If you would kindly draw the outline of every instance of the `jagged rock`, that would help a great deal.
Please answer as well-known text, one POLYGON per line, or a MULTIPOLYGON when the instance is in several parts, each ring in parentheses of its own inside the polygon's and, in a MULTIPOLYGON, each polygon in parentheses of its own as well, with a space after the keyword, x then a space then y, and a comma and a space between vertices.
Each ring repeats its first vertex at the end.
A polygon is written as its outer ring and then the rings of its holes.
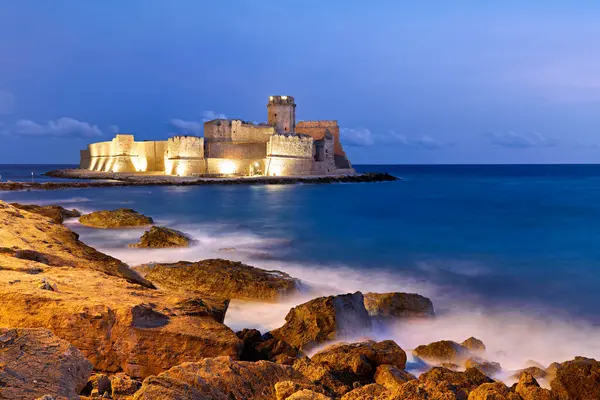
POLYGON ((142 387, 134 396, 134 400, 164 400, 179 399, 200 400, 211 399, 218 400, 241 399, 270 400, 276 396, 275 386, 278 382, 291 381, 307 384, 312 384, 309 380, 291 367, 266 361, 248 362, 231 360, 227 357, 205 358, 198 362, 181 364, 157 376, 150 377, 145 380, 142 387))
MULTIPOLYGON (((255 348, 258 344, 263 342, 264 340, 259 330, 253 329, 244 329, 241 331, 236 332, 236 336, 244 342, 244 348, 240 357, 241 361, 256 361, 265 359, 269 359, 271 357, 265 357, 255 348)), ((287 394, 290 395, 291 393, 287 394)))
POLYGON ((331 372, 330 367, 326 364, 315 362, 307 358, 303 358, 295 361, 292 368, 297 371, 311 381, 323 386, 328 392, 337 395, 335 396, 340 396, 351 390, 352 386, 347 385, 331 372))
MULTIPOLYGON (((553 396, 551 392, 547 389, 541 388, 537 381, 531 375, 526 372, 523 372, 518 382, 515 387, 515 392, 520 395, 523 400, 553 400, 553 396)), ((600 394, 598 391, 597 394, 600 394)))
POLYGON ((129 245, 130 247, 151 248, 161 248, 184 247, 188 247, 192 241, 188 236, 181 232, 165 227, 152 226, 149 230, 144 233, 140 239, 139 243, 129 245))
POLYGON ((461 343, 461 345, 465 347, 470 351, 474 353, 482 353, 486 351, 486 347, 482 341, 474 337, 470 337, 461 343))
POLYGON ((424 345, 419 346, 412 351, 413 355, 425 361, 433 364, 446 362, 460 364, 468 357, 469 351, 466 347, 453 341, 443 340, 424 345))
POLYGON ((176 302, 174 309, 174 314, 182 316, 210 316, 217 321, 223 323, 230 301, 227 299, 215 298, 211 296, 204 296, 204 298, 197 297, 189 298, 176 302))
POLYGON ((322 364, 338 379, 347 385, 351 385, 358 381, 365 384, 373 381, 376 369, 381 365, 386 364, 391 365, 400 369, 404 369, 406 362, 406 354, 396 343, 390 340, 380 342, 370 341, 349 344, 343 343, 330 346, 312 356, 310 361, 322 364))
POLYGON ((394 293, 368 293, 364 294, 364 305, 370 316, 382 318, 388 318, 392 317, 397 318, 424 317, 434 316, 434 309, 431 300, 418 294, 393 292, 394 293))
POLYGON ((452 400, 467 399, 470 392, 474 390, 481 385, 487 383, 493 383, 494 381, 475 368, 470 368, 462 372, 456 372, 440 367, 435 367, 424 373, 416 380, 409 381, 399 388, 390 399, 399 400, 436 399, 444 399, 452 400))
POLYGON ((38 287, 43 290, 47 290, 57 292, 58 290, 56 283, 53 283, 48 280, 49 279, 43 278, 40 282, 39 286, 38 287))
POLYGON ((393 391, 398 389, 400 387, 405 383, 416 378, 415 376, 393 365, 387 364, 383 364, 377 367, 374 377, 374 381, 379 384, 385 386, 389 390, 393 391))
POLYGON ((502 382, 495 382, 493 383, 485 383, 481 385, 469 393, 468 400, 521 400, 521 397, 515 393, 502 382))
POLYGON ((380 399, 388 393, 388 391, 385 386, 375 383, 359 387, 345 394, 340 400, 373 400, 380 399))
POLYGON ((550 383, 553 394, 560 400, 584 400, 598 398, 600 391, 600 362, 591 358, 577 357, 573 360, 561 363, 556 368, 555 376, 550 383))
POLYGON ((519 370, 514 374, 510 377, 518 380, 524 372, 528 373, 528 374, 537 379, 542 379, 547 377, 548 373, 542 368, 536 366, 532 366, 524 369, 519 370))
POLYGON ((464 368, 476 368, 485 374, 489 376, 497 374, 501 371, 501 367, 499 363, 495 362, 488 361, 478 357, 469 357, 464 363, 464 368))
POLYGON ((119 260, 99 252, 78 240, 78 235, 62 225, 53 223, 47 218, 35 213, 17 209, 0 200, 0 243, 5 247, 11 248, 17 256, 13 262, 5 257, 10 257, 10 253, 0 253, 0 256, 6 264, 13 264, 10 269, 32 270, 27 264, 19 263, 19 260, 27 260, 40 262, 35 267, 45 268, 43 264, 54 267, 64 267, 90 269, 103 272, 110 275, 122 277, 130 281, 149 287, 154 287, 151 283, 144 279, 119 260))
POLYGON ((282 272, 276 271, 268 271, 243 264, 243 263, 220 259, 210 259, 192 263, 183 261, 172 264, 149 264, 135 267, 145 278, 162 287, 174 290, 180 290, 210 293, 218 293, 222 297, 232 299, 270 301, 275 301, 284 296, 295 293, 297 289, 297 280, 282 272))
POLYGON ((104 374, 93 374, 89 379, 85 387, 81 392, 82 395, 90 395, 94 393, 100 395, 104 395, 105 391, 106 392, 111 395, 112 390, 110 378, 104 374))
POLYGON ((285 318, 286 322, 283 326, 271 332, 274 337, 288 343, 292 346, 301 350, 306 350, 317 344, 328 341, 357 335, 371 329, 371 321, 363 303, 363 297, 360 291, 356 293, 317 298, 292 308, 285 318))
POLYGON ((121 228, 145 226, 153 224, 153 219, 130 209, 120 208, 122 209, 96 211, 89 214, 82 215, 79 219, 79 222, 84 225, 95 228, 121 228))
POLYGON ((133 379, 125 374, 121 373, 114 374, 110 378, 110 383, 112 391, 111 393, 113 400, 118 400, 122 398, 129 398, 137 392, 141 388, 142 384, 138 381, 133 379))
POLYGON ((75 209, 69 210, 66 209, 61 206, 55 205, 42 206, 30 204, 11 203, 12 206, 21 210, 25 210, 34 213, 39 214, 48 218, 53 222, 58 224, 62 224, 66 218, 75 218, 81 216, 81 213, 75 209))
MULTIPOLYGON (((317 393, 322 395, 323 389, 314 384, 310 383, 301 383, 293 381, 282 381, 275 384, 275 396, 276 400, 284 400, 297 393, 304 390, 308 390, 312 393, 317 393)), ((326 396, 327 400, 330 398, 326 396)))
POLYGON ((73 346, 44 329, 14 329, 0 328, 0 398, 15 400, 21 399, 28 400, 48 394, 64 397, 70 399, 78 399, 79 392, 85 387, 92 370, 92 364, 73 346))
POLYGON ((306 389, 304 389, 297 392, 286 398, 286 400, 332 400, 331 397, 323 395, 323 394, 306 389))

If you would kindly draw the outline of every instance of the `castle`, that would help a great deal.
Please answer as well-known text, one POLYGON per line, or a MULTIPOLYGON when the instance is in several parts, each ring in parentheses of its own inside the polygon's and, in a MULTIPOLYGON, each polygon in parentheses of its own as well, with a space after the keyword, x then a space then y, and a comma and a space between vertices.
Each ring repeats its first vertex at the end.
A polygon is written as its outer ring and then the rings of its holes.
POLYGON ((174 136, 165 141, 135 141, 133 135, 119 134, 110 141, 89 144, 87 149, 81 151, 80 169, 110 172, 143 172, 179 176, 279 176, 349 174, 355 173, 340 143, 340 131, 337 121, 300 121, 296 124, 294 98, 290 96, 270 96, 268 104, 268 123, 255 124, 239 120, 215 119, 204 123, 204 137, 190 136, 174 136))

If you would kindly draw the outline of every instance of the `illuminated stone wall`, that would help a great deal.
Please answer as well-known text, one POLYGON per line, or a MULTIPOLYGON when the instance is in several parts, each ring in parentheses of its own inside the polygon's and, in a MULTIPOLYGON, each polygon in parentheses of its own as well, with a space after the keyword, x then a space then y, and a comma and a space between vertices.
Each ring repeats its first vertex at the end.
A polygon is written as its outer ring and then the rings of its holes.
POLYGON ((204 123, 204 137, 206 142, 229 142, 232 140, 231 136, 232 128, 231 130, 232 122, 233 121, 229 120, 218 119, 210 121, 204 123))
POLYGON ((238 143, 216 142, 206 144, 206 152, 207 158, 219 158, 242 159, 264 159, 266 156, 267 143, 238 143))
POLYGON ((166 175, 188 176, 201 175, 206 172, 206 164, 204 156, 204 138, 193 136, 176 136, 168 139, 167 144, 167 150, 165 154, 164 169, 166 175))
POLYGON ((292 96, 270 96, 268 106, 267 104, 268 114, 268 124, 275 127, 276 132, 281 133, 288 133, 295 132, 295 111, 296 105, 292 96))
POLYGON ((313 141, 312 137, 304 135, 288 134, 274 134, 267 145, 266 174, 272 176, 310 175, 313 163, 313 141))
POLYGON ((166 149, 166 141, 153 141, 135 142, 133 135, 118 135, 110 141, 90 144, 87 151, 82 152, 80 166, 85 167, 87 164, 87 169, 98 171, 111 172, 133 172, 164 171, 164 157, 166 149), (89 153, 89 163, 85 158, 89 153))
POLYGON ((245 176, 264 175, 265 167, 265 158, 257 159, 239 159, 217 158, 208 158, 206 161, 206 174, 214 176, 245 176))

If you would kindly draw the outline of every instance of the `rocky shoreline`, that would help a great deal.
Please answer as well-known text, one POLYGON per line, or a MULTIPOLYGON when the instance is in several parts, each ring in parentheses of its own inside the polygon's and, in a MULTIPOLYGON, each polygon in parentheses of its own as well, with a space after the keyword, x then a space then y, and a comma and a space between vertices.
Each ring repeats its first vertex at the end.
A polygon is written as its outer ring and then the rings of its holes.
MULTIPOLYGON (((486 350, 484 342, 472 337, 460 342, 445 340, 416 346, 411 355, 423 371, 418 377, 407 371, 407 351, 391 340, 374 341, 368 337, 372 326, 394 320, 409 324, 413 319, 436 318, 432 300, 414 293, 350 293, 316 298, 291 308, 281 327, 264 333, 251 328, 235 332, 223 323, 231 299, 272 303, 299 292, 299 280, 283 272, 262 270, 242 263, 219 259, 141 265, 133 268, 82 243, 74 232, 62 225, 63 218, 81 218, 91 228, 110 229, 151 224, 153 219, 126 209, 103 211, 98 219, 56 206, 25 206, 0 202, 0 399, 187 399, 366 400, 587 400, 600 398, 600 361, 582 357, 546 366, 535 364, 513 372, 515 382, 511 387, 496 378, 503 369, 486 350)), ((180 232, 164 228, 158 234, 150 229, 141 239, 149 248, 171 245, 180 232)))

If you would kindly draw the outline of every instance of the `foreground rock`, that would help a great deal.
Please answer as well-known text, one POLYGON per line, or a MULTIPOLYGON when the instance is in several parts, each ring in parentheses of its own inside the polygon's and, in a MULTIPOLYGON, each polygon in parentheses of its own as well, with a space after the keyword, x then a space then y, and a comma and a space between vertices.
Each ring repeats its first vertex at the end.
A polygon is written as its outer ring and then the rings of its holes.
POLYGON ((153 219, 130 209, 120 208, 122 209, 97 211, 84 215, 79 218, 80 223, 86 226, 97 228, 123 228, 145 226, 153 224, 153 219))
POLYGON ((577 357, 573 360, 561 363, 557 366, 554 379, 550 383, 553 394, 560 400, 572 400, 595 399, 600 397, 600 362, 591 358, 577 357))
POLYGON ((370 341, 349 344, 343 343, 330 346, 311 357, 311 361, 322 364, 338 379, 345 384, 351 386, 357 382, 364 384, 373 382, 377 368, 382 365, 389 365, 397 368, 403 370, 406 364, 406 354, 396 343, 390 340, 380 342, 370 341))
POLYGON ((342 339, 353 336, 368 333, 372 326, 371 321, 363 303, 363 295, 359 292, 355 293, 317 298, 292 308, 285 318, 286 323, 282 327, 270 332, 274 337, 287 343, 293 347, 302 350, 306 350, 318 344, 337 339, 342 339))
POLYGON ((73 346, 44 329, 12 329, 0 328, 0 398, 16 400, 20 399, 29 400, 46 395, 61 396, 70 399, 79 399, 78 393, 85 387, 92 370, 92 364, 73 346))
POLYGON ((446 363, 462 364, 469 356, 469 349, 466 347, 456 342, 447 340, 443 340, 441 341, 433 342, 427 345, 423 345, 419 346, 413 350, 413 355, 431 364, 446 363))
POLYGON ((63 223, 65 219, 69 218, 73 218, 80 217, 81 213, 75 209, 69 210, 57 205, 39 206, 40 205, 27 204, 11 203, 12 206, 19 209, 42 215, 49 218, 53 222, 59 224, 63 223))
POLYGON ((446 399, 450 400, 467 399, 470 393, 481 385, 488 383, 493 383, 494 381, 475 368, 470 368, 462 372, 456 372, 440 367, 435 367, 424 373, 416 380, 411 380, 399 388, 389 399, 408 399, 412 400, 423 399, 446 399))
POLYGON ((0 203, 0 243, 11 247, 0 252, 0 326, 15 326, 28 328, 43 327, 78 348, 93 365, 96 370, 107 373, 123 372, 136 379, 159 373, 181 363, 222 355, 238 357, 242 349, 242 343, 229 328, 221 323, 228 303, 226 299, 213 299, 212 295, 204 293, 166 292, 131 283, 136 276, 140 282, 146 282, 118 260, 98 252, 78 241, 73 233, 64 226, 52 223, 47 218, 0 203), (18 252, 26 248, 35 250, 18 252), (123 279, 118 272, 129 279, 123 279))
POLYGON ((5 249, 0 256, 12 256, 24 260, 35 261, 35 263, 24 262, 20 263, 15 260, 4 263, 5 268, 14 268, 40 272, 45 266, 60 267, 81 268, 94 270, 111 275, 122 277, 131 282, 138 283, 147 287, 154 287, 151 283, 144 279, 119 260, 97 251, 78 240, 78 235, 63 225, 53 223, 46 217, 39 214, 19 209, 4 202, 0 201, 0 243, 5 249))
POLYGON ((366 293, 364 296, 364 305, 370 316, 382 318, 398 318, 427 317, 434 316, 434 310, 432 300, 417 294, 393 292, 395 293, 366 293))
POLYGON ((276 301, 282 297, 297 292, 297 280, 285 273, 278 271, 267 271, 237 262, 221 259, 210 259, 192 263, 183 261, 172 264, 148 264, 134 268, 147 279, 160 286, 172 290, 182 290, 196 292, 219 293, 220 296, 231 299, 271 301, 276 301))
POLYGON ((135 394, 134 400, 171 400, 176 399, 203 400, 207 399, 220 400, 241 399, 270 400, 276 398, 275 386, 278 382, 290 381, 305 385, 312 384, 309 380, 291 367, 266 361, 251 362, 233 361, 226 357, 218 357, 216 358, 208 358, 198 362, 179 365, 157 376, 146 379, 140 391, 135 394))
POLYGON ((153 226, 140 237, 140 243, 132 244, 129 247, 152 248, 161 248, 184 247, 188 247, 192 241, 188 236, 179 231, 164 227, 153 226))

